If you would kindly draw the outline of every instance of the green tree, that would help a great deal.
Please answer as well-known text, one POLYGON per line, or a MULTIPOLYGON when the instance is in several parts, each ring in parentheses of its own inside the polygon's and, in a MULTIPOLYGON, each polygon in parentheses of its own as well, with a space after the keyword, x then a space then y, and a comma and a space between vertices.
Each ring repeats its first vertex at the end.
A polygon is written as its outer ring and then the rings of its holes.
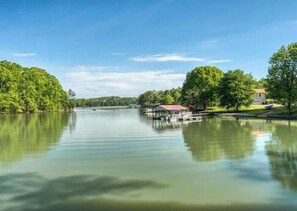
POLYGON ((174 104, 180 104, 181 102, 181 90, 182 90, 179 86, 178 88, 174 88, 170 90, 170 94, 174 99, 174 104))
POLYGON ((251 74, 246 74, 241 70, 238 69, 233 71, 229 71, 225 73, 221 81, 219 89, 220 97, 220 106, 224 106, 228 109, 232 107, 234 107, 237 112, 241 106, 249 106, 251 105, 253 101, 253 97, 252 97, 255 92, 254 89, 254 80, 251 74))
POLYGON ((44 70, 36 67, 29 68, 23 67, 17 64, 6 61, 0 61, 0 113, 7 113, 34 112, 38 110, 49 111, 57 110, 62 109, 69 109, 69 104, 67 94, 63 89, 58 80, 53 76, 48 73, 44 70))
POLYGON ((69 89, 68 91, 69 107, 71 109, 73 109, 75 105, 75 98, 76 94, 73 90, 69 89))
POLYGON ((276 100, 286 106, 288 110, 289 115, 291 115, 292 104, 297 101, 297 42, 287 45, 287 47, 283 46, 275 53, 271 57, 269 62, 270 66, 268 70, 267 83, 267 89, 270 94, 270 97, 276 100))
POLYGON ((163 104, 169 105, 174 103, 174 99, 170 94, 166 94, 164 97, 163 102, 163 104))
POLYGON ((186 79, 183 85, 182 90, 182 102, 187 105, 193 104, 196 107, 202 103, 204 111, 209 104, 217 103, 218 97, 217 89, 219 85, 220 81, 223 76, 223 71, 215 67, 207 66, 202 66, 194 69, 191 72, 187 73, 186 79))
POLYGON ((266 88, 267 86, 267 79, 266 78, 262 78, 256 81, 256 88, 259 89, 266 88))
POLYGON ((139 96, 139 104, 143 106, 152 106, 157 104, 161 104, 160 103, 162 99, 161 98, 162 93, 159 91, 151 90, 153 91, 148 91, 144 93, 139 96))

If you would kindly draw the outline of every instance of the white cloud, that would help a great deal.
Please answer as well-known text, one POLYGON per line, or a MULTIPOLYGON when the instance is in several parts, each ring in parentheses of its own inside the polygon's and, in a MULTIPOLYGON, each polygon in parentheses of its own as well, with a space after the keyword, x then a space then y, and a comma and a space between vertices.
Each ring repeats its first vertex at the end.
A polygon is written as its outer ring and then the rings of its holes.
POLYGON ((116 52, 112 53, 111 54, 111 55, 120 56, 126 55, 126 53, 116 52))
POLYGON ((162 90, 174 88, 182 85, 185 78, 185 74, 173 72, 174 71, 148 71, 126 72, 108 72, 104 71, 98 72, 93 72, 89 70, 85 69, 80 71, 72 71, 67 74, 67 84, 64 85, 64 87, 73 89, 77 93, 77 97, 90 97, 109 96, 113 95, 122 96, 137 96, 142 93, 148 90, 162 90))
POLYGON ((110 70, 112 71, 120 69, 124 69, 123 67, 115 66, 88 66, 80 65, 82 66, 77 66, 71 69, 73 70, 70 71, 74 72, 78 72, 91 71, 91 72, 96 71, 105 71, 110 70))
POLYGON ((210 60, 205 58, 195 57, 189 57, 182 54, 172 53, 174 54, 163 54, 145 55, 130 58, 130 60, 138 62, 172 62, 170 61, 179 62, 199 62, 218 63, 222 63, 231 62, 231 60, 229 59, 222 59, 210 60))
POLYGON ((13 53, 12 55, 16 57, 29 57, 34 56, 37 54, 35 53, 13 53))
POLYGON ((171 61, 180 62, 202 62, 206 60, 207 59, 196 57, 189 57, 182 54, 173 53, 171 54, 163 54, 145 55, 139 56, 130 58, 130 60, 138 62, 167 62, 171 61))
POLYGON ((229 59, 221 59, 219 60, 210 60, 207 62, 212 63, 227 63, 232 61, 229 59))

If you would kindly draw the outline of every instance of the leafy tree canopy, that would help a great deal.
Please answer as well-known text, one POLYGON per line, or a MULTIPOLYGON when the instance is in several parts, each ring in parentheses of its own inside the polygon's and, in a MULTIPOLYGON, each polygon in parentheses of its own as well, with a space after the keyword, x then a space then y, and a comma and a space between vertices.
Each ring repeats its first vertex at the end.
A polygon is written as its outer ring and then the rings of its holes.
POLYGON ((270 94, 270 97, 276 100, 286 106, 290 115, 291 113, 292 104, 297 101, 297 41, 287 46, 283 46, 275 53, 271 57, 269 62, 270 66, 268 70, 267 83, 267 88, 270 94))
POLYGON ((241 106, 249 106, 252 104, 253 100, 253 94, 255 93, 254 88, 254 80, 251 74, 245 74, 242 70, 236 69, 238 70, 231 71, 231 70, 224 74, 224 75, 221 81, 219 89, 220 97, 220 106, 224 106, 228 109, 232 107, 234 107, 237 112, 241 106))
POLYGON ((161 91, 157 91, 153 90, 147 91, 139 96, 138 101, 139 104, 143 106, 152 106, 162 104, 180 104, 181 94, 181 88, 174 88, 170 90, 161 91))
POLYGON ((69 109, 69 100, 67 94, 63 89, 58 80, 53 76, 48 73, 44 70, 36 67, 26 68, 28 67, 23 67, 17 64, 6 61, 0 61, 0 113, 8 113, 35 112, 39 110, 44 111, 50 111, 62 109, 69 109))
POLYGON ((203 105, 204 110, 209 104, 213 104, 218 102, 218 94, 217 89, 219 85, 220 81, 223 76, 223 71, 215 67, 207 66, 202 66, 194 69, 187 74, 186 79, 183 85, 182 90, 182 102, 187 105, 192 105, 196 106, 203 105))

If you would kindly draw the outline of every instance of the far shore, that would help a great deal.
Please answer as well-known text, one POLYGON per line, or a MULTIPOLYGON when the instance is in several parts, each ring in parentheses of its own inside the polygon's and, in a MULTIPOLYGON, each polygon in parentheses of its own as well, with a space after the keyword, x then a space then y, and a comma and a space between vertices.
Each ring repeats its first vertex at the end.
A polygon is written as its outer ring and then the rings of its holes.
POLYGON ((266 119, 270 119, 287 120, 297 120, 297 115, 269 115, 265 116, 252 114, 246 113, 225 113, 217 112, 219 113, 212 112, 214 113, 201 112, 206 115, 204 116, 215 117, 226 117, 243 118, 253 118, 266 119))
POLYGON ((279 104, 273 104, 273 108, 272 109, 268 109, 264 108, 268 105, 252 105, 248 107, 242 107, 239 111, 231 110, 227 110, 226 108, 218 106, 209 107, 205 110, 203 110, 191 111, 195 114, 200 114, 204 116, 205 117, 222 117, 227 118, 225 117, 244 118, 251 118, 268 119, 289 120, 296 120, 297 118, 297 107, 292 110, 292 114, 288 115, 286 108, 279 104))

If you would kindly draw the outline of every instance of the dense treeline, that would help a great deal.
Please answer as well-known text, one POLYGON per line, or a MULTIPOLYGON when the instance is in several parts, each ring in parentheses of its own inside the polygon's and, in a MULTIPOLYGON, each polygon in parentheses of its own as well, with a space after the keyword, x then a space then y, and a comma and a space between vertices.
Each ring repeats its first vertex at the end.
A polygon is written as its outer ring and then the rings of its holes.
POLYGON ((152 106, 162 104, 180 104, 181 102, 181 88, 174 88, 174 89, 162 91, 154 91, 156 90, 147 91, 139 96, 139 98, 138 103, 142 106, 152 106))
POLYGON ((58 80, 52 75, 51 75, 44 70, 36 67, 26 68, 28 67, 23 67, 17 64, 6 61, 0 61, 0 113, 21 113, 26 112, 47 111, 51 111, 63 109, 66 110, 71 108, 70 99, 66 91, 64 91, 58 80))
POLYGON ((138 98, 136 97, 123 97, 114 96, 110 96, 106 97, 92 98, 87 99, 83 98, 73 100, 76 107, 85 107, 104 106, 127 106, 133 104, 137 104, 138 100, 138 98))
POLYGON ((205 110, 208 106, 218 105, 226 107, 228 109, 233 108, 238 111, 243 106, 249 107, 253 101, 253 97, 256 88, 263 88, 268 91, 267 96, 287 107, 289 115, 291 114, 292 106, 297 100, 297 43, 292 43, 287 46, 282 46, 269 60, 270 65, 268 69, 268 74, 266 78, 263 78, 257 81, 251 74, 245 74, 244 71, 238 69, 234 70, 229 70, 225 73, 216 67, 206 66, 197 67, 191 71, 188 72, 182 88, 163 91, 147 91, 139 96, 139 104, 143 106, 152 106, 160 104, 178 104, 180 103, 195 109, 201 109, 205 110), (176 93, 178 97, 174 97, 176 93))
POLYGON ((254 89, 262 86, 263 82, 263 79, 256 81, 250 74, 246 74, 240 70, 231 70, 226 73, 216 67, 206 66, 200 66, 202 67, 197 67, 188 73, 184 82, 183 87, 164 91, 154 91, 156 90, 147 91, 139 96, 139 104, 143 106, 150 107, 161 104, 181 104, 196 109, 205 109, 209 106, 217 105, 221 105, 227 108, 234 108, 237 110, 242 106, 249 106, 253 101, 254 89))
POLYGON ((293 104, 297 102, 297 42, 289 44, 288 46, 282 46, 277 52, 273 54, 269 61, 270 66, 269 66, 267 79, 266 85, 267 89, 270 93, 270 97, 276 100, 285 106, 288 110, 289 116, 291 113, 293 104))

